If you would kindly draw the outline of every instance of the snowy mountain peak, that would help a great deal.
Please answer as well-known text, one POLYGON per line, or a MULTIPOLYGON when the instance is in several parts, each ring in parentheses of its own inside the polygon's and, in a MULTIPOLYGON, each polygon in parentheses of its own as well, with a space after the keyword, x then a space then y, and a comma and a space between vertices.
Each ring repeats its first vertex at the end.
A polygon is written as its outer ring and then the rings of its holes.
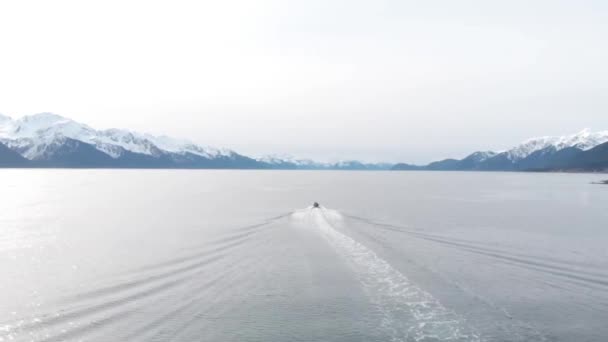
POLYGON ((498 153, 491 151, 479 151, 473 153, 466 158, 471 159, 479 162, 495 156, 498 153))
POLYGON ((38 113, 40 114, 28 115, 16 120, 6 116, 0 117, 0 140, 20 153, 28 159, 35 160, 43 157, 42 152, 46 150, 45 146, 60 143, 62 138, 68 138, 92 145, 100 151, 114 158, 118 158, 126 151, 153 156, 159 156, 166 153, 185 154, 191 154, 201 156, 206 158, 229 157, 233 156, 234 152, 230 150, 199 146, 189 141, 176 139, 164 136, 158 137, 148 134, 143 134, 126 130, 117 129, 97 130, 85 125, 53 113, 38 113))
POLYGON ((570 136, 562 137, 558 140, 557 145, 557 149, 561 149, 567 147, 574 147, 578 148, 582 150, 588 150, 600 144, 604 143, 608 141, 608 131, 593 132, 589 129, 584 129, 576 134, 570 136))
POLYGON ((507 151, 506 152, 509 159, 516 161, 525 158, 535 152, 548 148, 553 148, 556 150, 561 150, 565 148, 574 147, 584 151, 588 150, 603 143, 608 142, 608 131, 593 132, 589 129, 586 128, 573 135, 563 136, 546 136, 529 139, 525 141, 521 144, 507 151))
POLYGON ((314 161, 309 159, 300 159, 288 154, 270 154, 272 155, 267 155, 256 159, 257 161, 273 165, 291 164, 295 166, 302 167, 323 167, 328 165, 314 161))

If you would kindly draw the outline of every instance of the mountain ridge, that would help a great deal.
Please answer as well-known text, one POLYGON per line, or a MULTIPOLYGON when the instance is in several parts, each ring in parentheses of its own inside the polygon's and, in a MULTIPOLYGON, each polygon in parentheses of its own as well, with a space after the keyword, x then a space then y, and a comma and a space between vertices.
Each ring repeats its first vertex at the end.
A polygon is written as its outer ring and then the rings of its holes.
POLYGON ((546 136, 528 139, 510 149, 502 151, 480 151, 472 153, 462 159, 444 159, 424 165, 379 163, 367 163, 355 160, 347 160, 330 163, 286 156, 272 155, 259 158, 248 157, 231 150, 199 145, 187 140, 114 128, 99 130, 57 114, 45 112, 16 119, 0 114, 0 167, 54 167, 77 168, 163 168, 186 169, 271 169, 294 170, 426 170, 449 171, 608 171, 608 131, 593 132, 587 128, 575 134, 563 136, 546 136))
POLYGON ((356 161, 346 161, 335 163, 322 163, 309 160, 290 158, 251 158, 231 150, 198 145, 191 141, 115 128, 100 130, 53 113, 46 112, 26 116, 16 119, 0 114, 0 143, 4 149, 0 150, 0 167, 55 167, 78 168, 167 168, 190 169, 266 169, 339 170, 389 170, 394 165, 383 163, 375 164, 356 161))
POLYGON ((608 170, 608 131, 592 132, 587 128, 575 134, 564 136, 548 136, 529 139, 505 151, 499 152, 486 151, 482 152, 475 152, 462 159, 446 159, 430 163, 426 165, 415 165, 400 163, 393 166, 392 170, 427 170, 450 171, 604 171, 608 170))

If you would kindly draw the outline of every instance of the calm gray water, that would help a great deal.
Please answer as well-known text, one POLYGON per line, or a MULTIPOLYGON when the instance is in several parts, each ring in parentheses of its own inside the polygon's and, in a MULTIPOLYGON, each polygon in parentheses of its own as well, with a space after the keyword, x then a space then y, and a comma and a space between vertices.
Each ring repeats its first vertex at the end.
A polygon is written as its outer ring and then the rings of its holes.
POLYGON ((393 172, 55 170, 1 170, 0 175, 0 341, 478 341, 608 341, 608 186, 592 185, 601 175, 576 174, 393 172), (309 209, 311 202, 320 201, 323 209, 309 209))

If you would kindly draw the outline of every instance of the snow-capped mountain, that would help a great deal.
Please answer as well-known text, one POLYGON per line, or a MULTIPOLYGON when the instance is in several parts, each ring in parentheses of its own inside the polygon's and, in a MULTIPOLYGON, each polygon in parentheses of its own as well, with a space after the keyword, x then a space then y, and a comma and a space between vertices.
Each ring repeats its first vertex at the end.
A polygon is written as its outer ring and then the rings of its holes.
POLYGON ((447 159, 431 163, 425 166, 418 166, 406 164, 397 164, 392 168, 398 170, 489 170, 496 171, 557 170, 608 170, 608 131, 592 132, 587 128, 575 134, 564 136, 548 136, 529 139, 518 145, 508 150, 500 152, 476 152, 461 160, 453 159, 447 159))
POLYGON ((535 152, 549 148, 553 148, 557 151, 561 150, 565 148, 572 147, 585 151, 604 143, 608 142, 608 131, 592 132, 588 129, 585 129, 575 134, 566 136, 548 136, 529 139, 509 150, 505 152, 510 160, 517 161, 525 158, 535 152))
POLYGON ((290 155, 280 154, 272 154, 257 158, 258 161, 272 165, 282 165, 288 168, 314 169, 320 168, 324 168, 329 167, 330 164, 328 163, 317 162, 310 159, 301 159, 290 155))
MULTIPOLYGON (((285 156, 273 156, 257 159, 250 158, 230 150, 198 145, 190 141, 163 136, 159 136, 118 129, 97 130, 85 124, 51 113, 42 113, 15 119, 0 114, 0 167, 13 166, 46 167, 96 167, 119 168, 215 168, 254 169, 376 169, 378 164, 365 164, 358 162, 338 164, 320 163, 306 159, 301 159, 285 156)), ((382 163, 384 169, 389 167, 382 163)))
POLYGON ((126 151, 151 156, 159 156, 167 152, 179 154, 192 154, 207 158, 230 157, 235 153, 229 150, 221 150, 208 147, 202 147, 188 141, 175 139, 163 136, 159 137, 118 129, 96 130, 86 125, 52 113, 41 113, 14 120, 6 116, 0 117, 0 141, 20 153, 26 158, 32 160, 46 159, 47 148, 57 140, 63 138, 71 139, 95 146, 98 150, 116 159, 123 155, 126 151))
POLYGON ((271 165, 272 168, 311 170, 390 170, 394 164, 382 163, 365 163, 354 160, 345 160, 332 163, 328 162, 319 162, 309 159, 301 159, 288 155, 269 155, 256 159, 259 161, 271 165))
POLYGON ((467 158, 474 162, 482 162, 490 158, 494 157, 498 153, 491 151, 479 151, 481 152, 476 152, 468 156, 467 158))
POLYGON ((308 159, 301 159, 290 156, 272 155, 254 159, 227 149, 219 149, 196 144, 191 141, 118 129, 97 130, 89 126, 52 113, 41 113, 16 119, 0 114, 0 167, 90 167, 113 168, 222 168, 247 169, 359 170, 384 170, 392 168, 399 170, 492 170, 511 171, 542 170, 608 170, 608 131, 593 132, 587 129, 572 135, 562 136, 549 136, 530 139, 508 150, 500 152, 485 151, 472 153, 463 159, 448 159, 431 163, 425 166, 405 164, 367 163, 350 160, 328 163, 318 162, 308 159))

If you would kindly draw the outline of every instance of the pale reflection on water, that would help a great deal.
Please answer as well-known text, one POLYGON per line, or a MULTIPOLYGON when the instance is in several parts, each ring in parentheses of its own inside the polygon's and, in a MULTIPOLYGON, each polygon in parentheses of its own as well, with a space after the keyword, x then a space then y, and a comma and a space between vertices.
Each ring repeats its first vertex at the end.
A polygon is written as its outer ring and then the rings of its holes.
POLYGON ((608 187, 590 183, 603 177, 585 174, 394 172, 139 170, 0 170, 0 271, 0 340, 37 341, 105 340, 322 341, 530 341, 604 341, 608 339, 608 251, 608 210, 608 187), (324 205, 324 210, 306 209, 314 200, 324 205))

